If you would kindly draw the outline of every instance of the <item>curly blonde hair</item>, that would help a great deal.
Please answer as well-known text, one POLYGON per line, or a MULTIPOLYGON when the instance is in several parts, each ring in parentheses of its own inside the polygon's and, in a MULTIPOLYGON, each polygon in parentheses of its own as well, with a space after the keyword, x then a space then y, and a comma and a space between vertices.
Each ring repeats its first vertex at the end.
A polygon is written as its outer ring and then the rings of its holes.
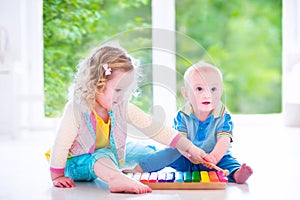
POLYGON ((73 96, 73 100, 78 103, 82 103, 83 100, 86 105, 94 107, 95 101, 95 96, 96 92, 102 92, 105 88, 106 82, 111 79, 111 75, 106 75, 103 65, 107 64, 113 74, 115 70, 120 70, 127 72, 133 70, 135 66, 134 67, 133 59, 129 56, 125 50, 120 47, 105 45, 97 48, 93 50, 91 54, 82 61, 77 65, 78 70, 75 77, 74 87, 74 91, 69 94, 73 96))

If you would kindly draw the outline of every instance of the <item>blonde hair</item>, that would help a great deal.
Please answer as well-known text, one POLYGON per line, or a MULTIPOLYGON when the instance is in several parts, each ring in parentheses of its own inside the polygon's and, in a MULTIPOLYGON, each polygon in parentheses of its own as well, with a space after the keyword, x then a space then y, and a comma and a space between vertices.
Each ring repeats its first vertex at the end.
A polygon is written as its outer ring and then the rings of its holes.
POLYGON ((94 107, 95 101, 95 96, 96 92, 102 92, 105 88, 106 82, 110 80, 112 76, 111 74, 106 74, 103 65, 107 65, 111 70, 112 75, 116 70, 120 70, 126 72, 133 70, 135 66, 134 67, 133 59, 129 56, 125 50, 120 47, 105 45, 97 48, 93 50, 91 54, 82 61, 77 66, 78 70, 75 77, 73 92, 70 92, 69 97, 73 98, 76 103, 82 103, 83 100, 86 105, 94 107))
POLYGON ((218 68, 211 64, 207 63, 203 61, 199 61, 199 62, 191 66, 185 71, 184 75, 184 79, 185 85, 189 80, 189 78, 192 72, 198 71, 201 75, 201 73, 211 70, 209 71, 215 71, 218 75, 222 84, 223 80, 223 77, 221 72, 218 68))

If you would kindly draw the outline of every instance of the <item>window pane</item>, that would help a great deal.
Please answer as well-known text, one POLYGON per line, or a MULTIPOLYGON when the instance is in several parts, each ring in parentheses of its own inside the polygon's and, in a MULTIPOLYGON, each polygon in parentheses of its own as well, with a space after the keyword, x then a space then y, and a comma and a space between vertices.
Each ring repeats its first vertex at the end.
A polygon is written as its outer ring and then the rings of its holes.
MULTIPOLYGON (((244 1, 234 0, 229 2, 217 0, 200 0, 198 1, 187 0, 183 1, 176 1, 176 30, 187 35, 195 40, 201 46, 206 50, 214 65, 218 66, 223 73, 225 87, 224 100, 231 112, 248 114, 253 113, 276 113, 281 112, 281 7, 282 9, 281 0, 270 0, 262 1, 258 0, 248 1, 244 1)), ((190 65, 185 59, 177 59, 177 71, 182 72, 190 65)), ((176 48, 180 51, 194 51, 181 44, 176 48)), ((194 59, 201 59, 200 55, 194 55, 194 59)), ((179 92, 178 97, 182 98, 179 92)), ((181 85, 178 85, 179 90, 181 85)))
MULTIPOLYGON (((55 117, 60 116, 67 99, 68 88, 72 82, 78 62, 84 58, 90 51, 101 43, 114 37, 119 36, 124 39, 124 45, 128 44, 132 41, 126 39, 124 31, 133 30, 137 28, 147 27, 151 26, 151 9, 149 0, 142 1, 138 0, 127 1, 113 0, 108 1, 100 0, 91 0, 87 1, 77 0, 69 1, 53 0, 51 1, 43 1, 43 13, 44 49, 44 79, 45 101, 45 112, 47 117, 55 117)), ((150 56, 146 56, 147 52, 134 52, 134 56, 141 56, 147 60, 150 56)), ((144 41, 136 39, 135 42, 140 44, 144 41)))

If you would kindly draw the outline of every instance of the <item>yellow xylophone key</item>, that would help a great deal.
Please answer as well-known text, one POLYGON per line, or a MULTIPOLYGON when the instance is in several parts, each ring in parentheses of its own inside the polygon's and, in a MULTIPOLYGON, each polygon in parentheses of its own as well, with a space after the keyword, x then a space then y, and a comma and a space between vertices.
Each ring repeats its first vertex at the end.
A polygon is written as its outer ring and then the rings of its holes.
POLYGON ((210 182, 209 176, 207 171, 200 171, 201 181, 204 182, 210 182))

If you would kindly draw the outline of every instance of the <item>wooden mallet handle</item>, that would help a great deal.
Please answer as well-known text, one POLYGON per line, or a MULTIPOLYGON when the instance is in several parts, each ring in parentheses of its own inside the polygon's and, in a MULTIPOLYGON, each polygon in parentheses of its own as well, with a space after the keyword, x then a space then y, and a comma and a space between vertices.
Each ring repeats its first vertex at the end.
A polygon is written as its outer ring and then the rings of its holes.
POLYGON ((227 169, 225 170, 210 162, 204 162, 203 164, 213 167, 215 170, 222 171, 227 177, 229 175, 229 171, 227 169))

